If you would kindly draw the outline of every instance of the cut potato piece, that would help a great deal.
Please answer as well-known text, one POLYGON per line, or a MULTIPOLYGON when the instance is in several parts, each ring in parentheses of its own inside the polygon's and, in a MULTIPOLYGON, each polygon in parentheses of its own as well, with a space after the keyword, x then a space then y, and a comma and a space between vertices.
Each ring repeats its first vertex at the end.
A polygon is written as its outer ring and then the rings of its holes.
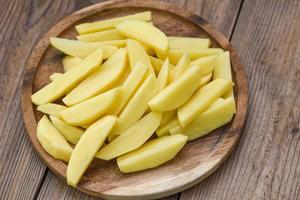
POLYGON ((157 93, 157 84, 156 79, 154 74, 151 74, 142 84, 134 95, 130 100, 124 109, 121 113, 113 130, 111 135, 118 135, 120 134, 129 127, 138 121, 143 115, 147 109, 149 100, 157 93))
POLYGON ((77 38, 79 41, 88 42, 100 42, 112 40, 122 40, 127 38, 121 34, 118 30, 114 29, 109 29, 111 30, 108 30, 86 34, 77 36, 77 38))
POLYGON ((219 99, 215 102, 205 111, 201 114, 194 120, 184 128, 179 125, 175 127, 170 130, 171 134, 184 134, 188 136, 189 140, 193 140, 200 137, 205 135, 210 132, 231 121, 233 114, 235 111, 235 105, 233 97, 229 97, 228 99, 222 100, 219 99))
POLYGON ((101 94, 83 102, 71 107, 64 110, 60 113, 62 119, 68 123, 72 125, 76 125, 79 126, 93 123, 95 121, 101 117, 105 114, 109 114, 116 106, 118 103, 117 99, 119 98, 120 92, 120 88, 116 88, 101 94))
POLYGON ((139 66, 140 65, 136 65, 137 63, 141 63, 148 67, 150 72, 153 72, 154 74, 154 71, 152 67, 150 59, 145 50, 139 43, 133 40, 129 39, 127 41, 127 48, 129 61, 131 69, 132 71, 134 67, 139 66))
POLYGON ((169 49, 179 50, 188 51, 198 51, 209 48, 211 44, 211 42, 209 39, 205 38, 201 38, 185 37, 168 37, 169 47, 169 49))
POLYGON ((51 45, 55 47, 55 48, 68 55, 83 58, 81 59, 85 58, 100 48, 103 52, 103 59, 106 59, 110 57, 118 48, 114 46, 95 43, 91 43, 74 40, 72 40, 60 38, 51 37, 50 40, 51 45))
POLYGON ((47 152, 56 159, 62 160, 63 161, 68 162, 71 155, 73 149, 72 148, 67 142, 63 136, 61 135, 59 131, 55 129, 45 114, 38 123, 37 128, 37 138, 44 150, 47 152))
POLYGON ((95 155, 100 148, 104 143, 107 136, 116 122, 116 117, 112 116, 106 116, 93 124, 88 128, 82 136, 78 143, 75 147, 70 158, 66 173, 67 179, 67 183, 72 186, 75 187, 86 170, 94 158, 95 155))
POLYGON ((202 77, 200 82, 199 83, 198 88, 200 88, 207 84, 208 83, 209 83, 212 77, 212 73, 211 73, 207 75, 202 77))
POLYGON ((48 103, 41 105, 37 107, 37 110, 41 112, 57 118, 60 118, 60 114, 59 113, 63 110, 67 108, 66 106, 61 105, 53 103, 48 103))
POLYGON ((99 42, 95 43, 98 44, 108 45, 115 46, 121 48, 121 47, 125 47, 127 43, 127 40, 123 39, 125 40, 114 40, 99 42))
POLYGON ((54 81, 53 81, 35 93, 31 96, 32 102, 37 105, 40 105, 54 101, 61 97, 66 93, 71 90, 80 82, 90 74, 97 69, 102 62, 102 50, 98 50, 83 60, 83 62, 75 68, 69 71, 65 72, 61 78, 54 81))
POLYGON ((80 35, 95 32, 105 30, 113 28, 118 24, 124 21, 131 20, 151 21, 151 12, 149 11, 145 11, 147 12, 143 12, 130 15, 116 18, 104 20, 96 22, 79 24, 80 25, 75 26, 75 27, 77 31, 80 35))
POLYGON ((148 67, 140 63, 137 63, 138 66, 135 67, 129 75, 127 79, 126 79, 124 83, 121 87, 121 94, 119 99, 118 100, 118 104, 115 111, 113 112, 115 115, 119 115, 119 114, 122 110, 129 100, 133 95, 144 80, 146 76, 147 70, 148 72, 148 67))
POLYGON ((69 70, 78 65, 82 63, 81 62, 84 60, 79 57, 70 56, 66 56, 64 57, 62 62, 63 66, 65 72, 69 71, 69 70))
POLYGON ((84 132, 84 130, 80 128, 70 125, 59 119, 52 116, 50 116, 50 119, 53 125, 64 137, 67 141, 75 145, 76 145, 80 138, 84 132))
POLYGON ((201 78, 202 76, 202 68, 197 66, 193 66, 193 67, 188 68, 185 73, 176 80, 169 85, 163 90, 154 97, 148 104, 153 111, 159 111, 161 112, 173 110, 184 104, 191 96, 195 91, 196 90, 198 85, 197 84, 201 78))
POLYGON ((53 80, 57 79, 61 78, 63 74, 61 73, 53 73, 53 74, 49 76, 49 78, 51 81, 55 81, 53 80))
POLYGON ((162 91, 168 84, 169 82, 170 74, 169 61, 167 58, 163 65, 159 73, 157 78, 158 86, 158 91, 162 91))
MULTIPOLYGON (((160 71, 163 64, 164 64, 164 60, 162 60, 152 56, 149 56, 152 66, 156 74, 159 74, 160 71)), ((175 66, 169 63, 169 68, 172 69, 175 67, 175 66)))
POLYGON ((119 168, 121 172, 128 173, 157 167, 166 162, 174 158, 185 145, 187 141, 187 137, 184 135, 178 134, 171 136, 166 136, 152 140, 151 140, 138 149, 134 151, 122 156, 117 159, 117 163, 119 168))
POLYGON ((169 122, 177 116, 177 110, 173 110, 164 112, 163 111, 162 118, 161 122, 160 127, 164 125, 169 122))
POLYGON ((179 122, 176 116, 175 118, 174 118, 170 121, 156 130, 156 133, 158 137, 160 137, 170 134, 169 130, 172 128, 173 128, 179 125, 179 122))
POLYGON ((190 59, 188 54, 186 53, 184 53, 182 57, 180 59, 173 71, 171 78, 171 82, 172 82, 180 77, 186 70, 186 69, 190 67, 190 59))
POLYGON ((166 52, 168 48, 168 41, 166 35, 161 31, 157 28, 150 24, 142 21, 133 20, 131 21, 125 21, 117 25, 116 27, 121 33, 130 38, 135 39, 143 43, 160 52, 166 52))
POLYGON ((71 106, 79 103, 90 98, 108 90, 119 80, 126 69, 126 52, 124 49, 120 49, 112 55, 109 59, 105 61, 103 65, 96 70, 84 80, 65 97, 64 96, 63 101, 66 105, 71 106))
POLYGON ((110 160, 124 154, 129 152, 138 148, 146 142, 152 135, 155 131, 159 125, 161 120, 161 113, 159 113, 151 112, 145 116, 137 122, 131 126, 119 136, 110 143, 107 145, 96 154, 96 157, 100 159, 106 160, 110 160))
POLYGON ((231 89, 233 85, 232 81, 221 79, 216 79, 214 80, 198 90, 191 98, 188 102, 178 109, 178 118, 181 125, 181 126, 185 127, 187 125, 191 122, 204 111, 215 101, 224 94, 231 89))
POLYGON ((188 53, 190 57, 191 60, 193 60, 197 59, 201 57, 212 56, 212 55, 216 55, 223 52, 224 51, 220 48, 207 48, 209 49, 205 49, 197 51, 192 51, 174 50, 169 50, 168 55, 169 58, 171 63, 174 64, 176 64, 182 56, 184 53, 188 53))
POLYGON ((213 72, 215 66, 216 58, 218 56, 208 56, 206 57, 202 57, 198 59, 191 62, 191 65, 195 65, 200 66, 203 68, 203 75, 205 75, 209 74, 213 72))

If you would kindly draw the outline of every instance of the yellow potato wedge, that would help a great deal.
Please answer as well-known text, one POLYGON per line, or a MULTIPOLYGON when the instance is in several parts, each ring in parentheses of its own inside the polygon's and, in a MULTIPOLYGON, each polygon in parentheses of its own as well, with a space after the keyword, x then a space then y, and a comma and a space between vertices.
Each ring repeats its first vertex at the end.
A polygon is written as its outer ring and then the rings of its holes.
POLYGON ((108 45, 115 46, 121 48, 121 47, 125 47, 127 43, 127 40, 123 39, 124 40, 114 40, 99 42, 95 43, 98 44, 108 45))
POLYGON ((70 56, 66 56, 64 57, 62 62, 63 66, 65 72, 69 71, 69 70, 78 65, 82 63, 81 62, 84 60, 79 57, 70 56))
POLYGON ((184 37, 168 37, 169 47, 169 49, 188 51, 198 51, 209 48, 211 44, 211 41, 207 38, 202 38, 184 37))
POLYGON ((34 93, 31 97, 33 103, 37 105, 40 105, 54 101, 63 96, 63 95, 71 90, 80 82, 99 67, 102 62, 102 50, 98 50, 83 60, 83 62, 79 65, 71 70, 65 72, 61 78, 54 81, 53 81, 38 91, 34 93))
POLYGON ((111 30, 106 30, 98 32, 91 33, 77 36, 77 40, 85 42, 100 42, 112 40, 122 40, 127 38, 118 31, 119 30, 113 29, 109 29, 111 30))
POLYGON ((169 130, 172 128, 173 128, 179 125, 179 122, 176 116, 174 117, 176 118, 174 118, 170 121, 164 125, 158 128, 156 131, 157 136, 160 137, 170 134, 169 130))
POLYGON ((184 104, 191 96, 195 91, 196 90, 198 85, 196 84, 201 80, 202 74, 202 68, 197 66, 193 66, 189 68, 188 68, 185 73, 184 73, 176 80, 170 84, 163 90, 159 93, 152 99, 150 101, 148 104, 150 108, 154 111, 158 111, 161 112, 173 110, 184 104))
POLYGON ((185 145, 187 141, 187 137, 184 135, 178 134, 171 136, 166 136, 152 140, 151 140, 138 149, 134 151, 122 156, 117 159, 117 163, 119 168, 121 172, 128 173, 157 167, 166 162, 174 158, 185 145))
POLYGON ((91 125, 85 132, 82 136, 72 152, 66 172, 67 180, 68 185, 75 187, 86 170, 94 158, 95 155, 100 148, 104 143, 107 136, 113 127, 116 121, 116 117, 112 116, 106 116, 91 125))
POLYGON ((85 58, 100 48, 103 52, 103 59, 106 59, 110 57, 118 48, 114 46, 95 43, 91 43, 74 40, 72 40, 60 38, 51 37, 50 40, 51 45, 60 51, 66 54, 67 55, 72 56, 79 57, 83 59, 85 58))
POLYGON ((128 39, 127 42, 127 48, 129 61, 131 70, 135 67, 140 65, 136 65, 137 63, 141 63, 148 67, 150 72, 154 72, 153 68, 152 67, 150 59, 145 50, 138 42, 130 39, 128 39))
POLYGON ((184 53, 188 53, 188 56, 189 54, 191 60, 194 60, 199 58, 202 57, 210 56, 219 54, 220 53, 225 52, 220 48, 207 48, 209 49, 205 49, 196 51, 192 51, 174 50, 169 50, 168 54, 169 60, 170 58, 170 63, 175 64, 177 63, 184 53))
POLYGON ((62 77, 63 74, 61 73, 53 73, 53 74, 49 76, 49 78, 52 82, 53 81, 56 79, 60 79, 58 78, 62 77))
POLYGON ((108 114, 114 110, 114 109, 118 103, 117 99, 119 98, 120 92, 120 88, 115 88, 85 101, 68 108, 64 110, 60 113, 62 119, 69 124, 79 126, 93 123, 95 121, 106 114, 108 114))
POLYGON ((159 73, 157 78, 158 86, 158 91, 162 91, 168 84, 169 83, 170 75, 169 61, 170 60, 166 59, 159 73))
POLYGON ((148 77, 142 84, 138 89, 119 116, 116 125, 113 130, 111 134, 112 136, 115 135, 119 135, 123 132, 129 127, 138 121, 143 115, 147 109, 148 107, 148 101, 156 94, 158 89, 156 79, 154 74, 152 74, 148 76, 148 77))
POLYGON ((137 122, 131 126, 119 136, 110 143, 107 145, 96 154, 96 158, 102 159, 105 160, 110 160, 124 154, 136 149, 143 145, 152 135, 155 131, 159 125, 161 120, 161 113, 159 113, 151 112, 145 116, 137 122))
POLYGON ((168 48, 168 41, 166 35, 161 31, 157 28, 150 24, 143 21, 132 20, 130 21, 125 21, 121 23, 116 26, 116 29, 120 31, 121 33, 130 38, 135 39, 152 48, 157 51, 162 52, 166 52, 168 48))
POLYGON ((145 79, 146 78, 146 74, 148 71, 148 67, 140 63, 137 63, 138 66, 135 67, 124 82, 120 89, 121 89, 121 92, 120 97, 118 100, 118 104, 113 114, 118 115, 119 115, 122 110, 129 100, 133 95, 145 79))
POLYGON ((201 88, 202 87, 208 83, 209 83, 212 77, 212 73, 209 74, 202 77, 200 82, 199 83, 198 87, 196 88, 201 88))
POLYGON ((71 106, 79 103, 97 95, 110 89, 122 76, 126 69, 126 60, 127 62, 126 52, 124 49, 120 49, 117 51, 96 70, 91 74, 84 80, 65 97, 64 96, 63 101, 66 105, 71 106))
POLYGON ((191 65, 195 65, 200 66, 203 68, 203 75, 206 75, 212 73, 214 69, 216 61, 216 57, 218 57, 214 55, 212 56, 202 57, 198 59, 191 62, 191 65))
POLYGON ((181 126, 185 127, 204 111, 215 101, 224 94, 231 89, 233 85, 232 81, 221 79, 216 79, 199 89, 191 98, 188 102, 178 109, 177 115, 181 126))
POLYGON ((55 117, 51 116, 50 115, 50 119, 53 125, 63 136, 67 141, 75 145, 76 145, 80 138, 84 132, 84 130, 78 127, 70 125, 59 119, 55 117))
POLYGON ((207 110, 202 113, 194 120, 184 128, 179 125, 175 127, 170 130, 171 134, 184 134, 188 136, 188 140, 193 140, 203 136, 212 131, 218 128, 231 121, 232 118, 235 111, 235 105, 233 97, 229 97, 228 99, 222 100, 219 99, 210 106, 207 110))
POLYGON ((60 114, 59 113, 63 110, 67 108, 66 106, 61 105, 53 103, 45 103, 47 104, 43 104, 37 107, 37 110, 41 112, 57 118, 60 118, 60 114))
POLYGON ((44 150, 56 159, 62 160, 63 161, 68 162, 71 155, 73 149, 72 148, 58 130, 55 129, 45 114, 40 120, 38 123, 37 128, 37 138, 44 150))
POLYGON ((171 78, 171 82, 172 82, 180 77, 186 70, 187 69, 190 67, 190 59, 188 54, 186 53, 184 53, 177 64, 173 71, 171 78))
POLYGON ((79 24, 80 25, 75 26, 75 27, 77 31, 80 35, 95 32, 105 30, 113 28, 118 24, 124 21, 131 20, 151 21, 151 12, 149 11, 145 11, 147 12, 143 12, 130 15, 116 18, 104 20, 96 22, 79 24))

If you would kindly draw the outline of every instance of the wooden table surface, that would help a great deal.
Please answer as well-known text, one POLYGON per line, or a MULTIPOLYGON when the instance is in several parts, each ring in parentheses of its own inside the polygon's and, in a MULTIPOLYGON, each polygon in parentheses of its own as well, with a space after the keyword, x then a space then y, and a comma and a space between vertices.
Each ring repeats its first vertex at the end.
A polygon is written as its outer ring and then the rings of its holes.
MULTIPOLYGON (((203 17, 215 26, 229 38, 239 53, 248 79, 250 95, 249 103, 250 107, 244 131, 239 143, 229 158, 218 170, 205 180, 193 188, 164 199, 197 200, 271 199, 283 200, 287 199, 296 200, 300 199, 300 31, 300 0, 169 0, 203 17)), ((22 116, 20 101, 20 90, 25 64, 35 44, 44 33, 57 22, 65 16, 83 7, 99 2, 95 0, 0 0, 0 172, 0 199, 8 200, 13 199, 78 199, 89 200, 96 199, 69 187, 55 176, 42 162, 31 145, 27 136, 22 116)))

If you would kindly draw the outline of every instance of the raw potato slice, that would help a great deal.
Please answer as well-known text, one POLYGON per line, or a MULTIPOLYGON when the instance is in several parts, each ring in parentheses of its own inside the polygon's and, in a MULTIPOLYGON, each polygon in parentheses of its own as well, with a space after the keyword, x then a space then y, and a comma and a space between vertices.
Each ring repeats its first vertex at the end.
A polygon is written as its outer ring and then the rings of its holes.
POLYGON ((174 50, 169 50, 168 55, 169 58, 171 63, 174 64, 176 64, 182 56, 184 53, 188 53, 190 57, 191 60, 193 60, 197 59, 201 57, 212 56, 212 55, 216 55, 223 52, 224 51, 220 48, 207 48, 209 49, 205 49, 197 51, 192 51, 174 50))
POLYGON ((216 58, 218 56, 208 56, 206 57, 202 57, 198 59, 191 62, 191 65, 195 65, 200 66, 203 68, 203 75, 207 75, 213 72, 215 66, 216 58))
POLYGON ((110 29, 112 30, 106 30, 98 32, 96 32, 88 34, 81 35, 77 36, 77 38, 79 41, 88 42, 100 42, 112 40, 121 40, 126 39, 126 37, 122 35, 119 31, 115 29, 110 29))
POLYGON ((169 49, 181 50, 186 51, 198 51, 209 48, 211 44, 211 42, 209 39, 205 38, 201 38, 185 37, 168 37, 169 47, 169 49))
POLYGON ((187 141, 187 137, 180 134, 170 136, 166 136, 152 140, 146 143, 140 148, 136 150, 118 158, 117 161, 120 171, 127 173, 153 168, 157 167, 175 157, 182 148, 183 148, 187 141))
POLYGON ((211 73, 207 75, 202 77, 200 82, 199 83, 198 89, 199 88, 200 88, 207 84, 208 83, 209 83, 212 77, 212 73, 211 73))
POLYGON ((50 116, 50 119, 53 125, 64 137, 67 141, 75 145, 76 145, 80 138, 84 132, 84 130, 80 128, 70 125, 59 119, 52 116, 50 116))
POLYGON ((124 154, 129 152, 138 148, 146 142, 152 135, 155 131, 159 125, 161 120, 161 113, 159 113, 151 112, 145 116, 137 122, 131 126, 124 132, 110 143, 107 145, 96 154, 96 157, 100 159, 106 160, 110 160, 124 154))
POLYGON ((63 110, 67 108, 66 106, 61 105, 53 103, 48 103, 41 105, 37 107, 37 110, 41 112, 57 118, 60 118, 60 114, 59 113, 63 110))
POLYGON ((138 66, 137 63, 141 63, 148 67, 150 72, 154 72, 153 68, 152 67, 150 59, 145 50, 139 43, 133 40, 129 39, 127 41, 127 48, 129 61, 131 69, 132 71, 134 68, 134 67, 138 66))
POLYGON ((70 56, 66 56, 64 57, 62 62, 63 66, 65 72, 69 71, 69 70, 78 65, 82 63, 81 62, 84 60, 79 57, 70 56))
POLYGON ((61 78, 63 74, 61 73, 53 73, 53 74, 49 76, 49 78, 51 81, 55 81, 53 80, 57 79, 61 78))
POLYGON ((83 102, 71 107, 64 110, 60 113, 62 119, 69 124, 79 126, 93 123, 95 121, 104 115, 109 113, 115 108, 118 103, 118 101, 117 100, 120 94, 120 88, 116 88, 101 94, 83 102))
POLYGON ((169 122, 157 129, 156 132, 157 136, 160 137, 170 134, 169 130, 172 128, 173 128, 179 125, 179 122, 176 116, 175 118, 174 118, 169 122))
POLYGON ((66 105, 71 106, 77 104, 81 102, 97 95, 110 89, 113 85, 115 83, 119 80, 126 69, 126 52, 124 49, 120 49, 112 55, 109 59, 105 61, 103 65, 96 70, 84 80, 65 97, 64 96, 63 101, 66 105))
POLYGON ((119 114, 122 110, 129 100, 133 95, 137 89, 141 84, 144 80, 147 72, 148 71, 148 67, 140 63, 137 63, 138 66, 134 68, 132 72, 129 75, 127 79, 126 79, 124 83, 121 87, 121 92, 120 97, 118 100, 118 104, 114 112, 112 112, 116 115, 120 115, 119 114))
POLYGON ((159 73, 157 78, 158 86, 158 91, 162 91, 168 84, 169 82, 170 74, 169 61, 167 58, 163 65, 159 73))
POLYGON ((88 128, 82 136, 78 143, 75 147, 70 158, 66 173, 67 179, 67 183, 72 186, 75 187, 94 158, 95 155, 100 148, 104 143, 109 133, 114 125, 116 121, 116 117, 112 116, 106 116, 93 124, 88 128))
POLYGON ((188 54, 186 53, 184 53, 182 57, 180 59, 173 71, 171 78, 171 82, 172 82, 180 77, 186 70, 186 69, 190 67, 190 59, 188 54))
POLYGON ((178 109, 177 115, 181 126, 185 127, 204 111, 215 101, 224 94, 231 89, 233 85, 232 81, 221 79, 216 79, 214 80, 198 90, 191 98, 188 102, 178 109))
POLYGON ((62 160, 63 161, 68 162, 71 155, 73 149, 72 148, 67 142, 64 137, 60 134, 58 130, 55 129, 45 114, 38 123, 37 128, 37 138, 44 150, 47 152, 56 159, 62 160))
POLYGON ((154 74, 151 74, 142 84, 134 95, 130 100, 124 109, 121 113, 113 130, 111 135, 119 135, 123 132, 129 127, 138 121, 143 115, 147 109, 149 100, 157 93, 157 82, 154 74))
POLYGON ((108 41, 98 42, 95 44, 99 44, 108 45, 115 46, 121 48, 121 47, 125 47, 127 43, 127 40, 123 39, 125 40, 114 40, 108 41))
POLYGON ((151 12, 149 11, 145 11, 147 12, 143 12, 125 16, 122 17, 105 20, 100 21, 96 22, 79 24, 80 25, 75 26, 75 27, 77 31, 80 35, 90 33, 104 30, 113 28, 118 24, 124 21, 129 20, 136 20, 147 21, 151 21, 151 12))
POLYGON ((193 121, 185 127, 184 128, 179 125, 175 127, 170 130, 171 134, 184 134, 188 136, 189 140, 193 140, 197 138, 201 137, 231 121, 232 118, 235 111, 235 105, 233 97, 229 97, 228 99, 222 100, 219 99, 215 102, 205 111, 201 114, 193 121))
POLYGON ((72 40, 60 38, 51 37, 50 40, 51 45, 55 47, 55 48, 68 55, 83 58, 81 59, 85 58, 100 48, 103 52, 103 59, 106 59, 110 57, 118 48, 114 46, 95 43, 91 43, 74 40, 72 40))
MULTIPOLYGON (((159 74, 160 71, 163 64, 164 64, 164 60, 162 60, 152 56, 149 56, 152 66, 156 74, 159 74)), ((169 63, 170 70, 171 68, 172 70, 175 66, 169 63)))
POLYGON ((163 112, 162 117, 162 118, 161 122, 160 127, 164 125, 169 122, 177 116, 177 110, 170 110, 172 111, 163 112))
POLYGON ((185 73, 176 80, 169 85, 163 90, 154 97, 148 104, 153 111, 159 111, 161 112, 173 110, 184 104, 191 96, 195 91, 196 90, 198 85, 197 84, 201 78, 202 76, 202 68, 197 66, 195 66, 188 68, 185 73))
POLYGON ((143 43, 160 52, 166 52, 168 48, 168 41, 166 35, 161 31, 157 28, 150 24, 142 21, 133 20, 131 21, 125 21, 117 25, 116 27, 121 33, 130 38, 135 39, 143 43))
POLYGON ((32 102, 37 105, 40 105, 54 101, 61 97, 66 93, 71 90, 80 82, 90 74, 97 69, 102 62, 102 50, 98 50, 86 58, 84 60, 81 64, 69 71, 65 72, 61 78, 54 81, 53 81, 35 93, 31 96, 32 102))

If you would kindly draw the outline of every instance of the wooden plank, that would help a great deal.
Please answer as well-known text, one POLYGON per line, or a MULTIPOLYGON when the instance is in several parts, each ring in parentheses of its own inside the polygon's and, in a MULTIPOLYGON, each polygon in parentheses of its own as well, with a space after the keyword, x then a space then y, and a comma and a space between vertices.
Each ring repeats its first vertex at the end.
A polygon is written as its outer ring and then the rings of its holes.
MULTIPOLYGON (((229 37, 231 33, 233 25, 234 25, 241 1, 237 0, 228 2, 221 1, 217 3, 209 1, 169 1, 173 3, 179 4, 183 6, 189 10, 202 16, 210 22, 215 25, 224 33, 229 37), (210 11, 215 13, 219 13, 219 18, 209 12, 210 11), (229 15, 225 14, 227 13, 232 13, 229 15), (224 12, 225 9, 228 12, 224 12)), ((94 198, 77 191, 69 187, 55 176, 49 171, 47 175, 44 183, 39 194, 38 199, 94 199, 94 198)), ((172 199, 176 199, 180 196, 176 195, 167 198, 168 200, 172 199)))
POLYGON ((289 1, 245 0, 232 38, 232 42, 239 52, 247 74, 250 92, 250 106, 246 126, 237 148, 219 170, 197 186, 182 193, 180 200, 223 199, 300 199, 300 193, 300 132, 299 128, 300 124, 300 75, 300 1, 289 1))

